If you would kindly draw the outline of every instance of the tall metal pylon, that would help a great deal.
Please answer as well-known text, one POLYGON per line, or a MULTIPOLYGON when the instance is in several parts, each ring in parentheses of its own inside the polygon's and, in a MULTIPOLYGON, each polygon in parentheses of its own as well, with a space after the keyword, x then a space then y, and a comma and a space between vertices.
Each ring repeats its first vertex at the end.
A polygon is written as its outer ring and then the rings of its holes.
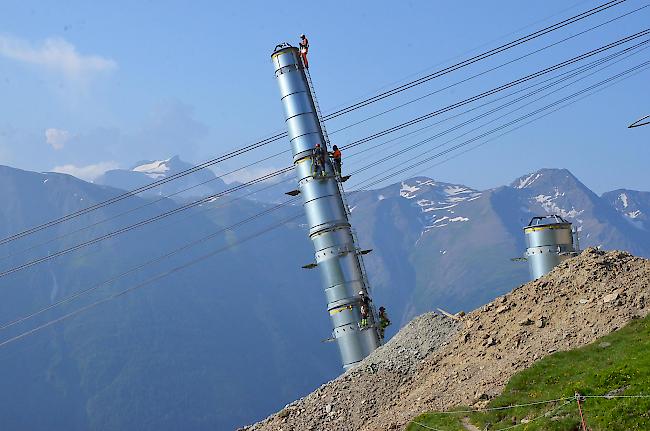
POLYGON ((340 181, 341 177, 335 173, 332 165, 326 156, 322 168, 315 165, 314 149, 318 143, 327 155, 329 142, 308 72, 303 66, 298 49, 287 44, 277 46, 271 56, 280 90, 299 188, 294 193, 302 196, 309 229, 309 236, 314 244, 316 263, 304 267, 319 267, 327 303, 327 307, 333 326, 333 339, 337 342, 344 368, 348 369, 361 361, 381 344, 374 309, 371 305, 366 325, 362 325, 361 311, 362 295, 370 298, 369 287, 361 255, 366 252, 359 248, 349 220, 349 213, 340 181))

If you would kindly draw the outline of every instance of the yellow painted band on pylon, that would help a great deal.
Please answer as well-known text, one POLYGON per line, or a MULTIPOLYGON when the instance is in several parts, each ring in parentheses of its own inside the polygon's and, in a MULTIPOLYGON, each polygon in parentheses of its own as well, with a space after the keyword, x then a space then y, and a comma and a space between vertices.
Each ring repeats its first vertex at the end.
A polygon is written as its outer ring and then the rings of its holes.
POLYGON ((529 227, 525 228, 525 233, 539 231, 549 229, 565 229, 568 227, 565 225, 547 225, 549 226, 533 227, 529 227))
POLYGON ((330 310, 330 315, 333 315, 346 310, 352 310, 353 306, 349 305, 351 306, 348 306, 337 308, 333 310, 330 310))
POLYGON ((293 52, 293 50, 285 48, 283 50, 272 54, 272 58, 278 57, 278 56, 291 53, 293 52))

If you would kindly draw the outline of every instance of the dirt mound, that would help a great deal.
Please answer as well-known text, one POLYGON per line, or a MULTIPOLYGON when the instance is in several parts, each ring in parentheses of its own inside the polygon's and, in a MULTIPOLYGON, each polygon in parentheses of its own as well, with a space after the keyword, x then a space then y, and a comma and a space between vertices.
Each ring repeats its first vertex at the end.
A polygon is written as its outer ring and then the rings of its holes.
POLYGON ((355 367, 334 380, 323 385, 306 397, 291 404, 277 414, 245 430, 318 430, 357 429, 356 424, 368 422, 384 407, 383 401, 390 398, 389 394, 396 393, 396 387, 409 383, 423 359, 432 352, 446 345, 459 328, 460 323, 429 312, 414 319, 402 329, 385 345, 379 348, 355 367))
POLYGON ((455 321, 438 315, 434 313, 426 313, 415 318, 403 328, 385 345, 376 350, 356 367, 347 372, 356 375, 365 371, 394 371, 406 375, 410 373, 420 362, 432 352, 446 345, 451 338, 457 331, 461 325, 455 321))
POLYGON ((429 313, 415 319, 383 347, 367 358, 358 366, 263 421, 245 429, 252 430, 374 430, 401 429, 415 416, 424 411, 449 408, 459 404, 481 404, 498 394, 512 375, 548 354, 581 346, 626 324, 630 319, 645 316, 650 308, 646 306, 650 290, 650 261, 617 251, 605 252, 589 248, 579 256, 564 262, 548 275, 538 280, 524 285, 463 317, 460 323, 429 313))

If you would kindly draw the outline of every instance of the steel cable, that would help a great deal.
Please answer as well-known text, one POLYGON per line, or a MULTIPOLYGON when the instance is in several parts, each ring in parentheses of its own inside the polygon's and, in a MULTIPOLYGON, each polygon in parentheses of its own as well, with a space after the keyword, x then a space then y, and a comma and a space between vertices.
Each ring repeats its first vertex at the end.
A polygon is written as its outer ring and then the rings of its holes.
MULTIPOLYGON (((294 202, 298 199, 294 198, 273 207, 246 219, 234 224, 219 230, 216 232, 207 236, 191 242, 173 250, 163 255, 150 260, 108 279, 89 288, 76 293, 67 297, 63 298, 56 302, 40 309, 30 314, 6 323, 0 326, 0 330, 2 330, 36 316, 44 312, 69 302, 74 299, 80 296, 91 292, 126 275, 127 275, 154 263, 159 262, 169 257, 189 248, 204 242, 224 232, 235 228, 258 218, 262 216, 294 202)), ((565 77, 558 80, 558 81, 520 98, 518 99, 522 99, 565 80, 593 67, 599 65, 605 61, 619 55, 626 50, 613 54, 605 58, 592 63, 589 68, 585 67, 580 68, 581 70, 575 72, 565 77)), ((351 175, 376 166, 378 162, 375 161, 355 171, 353 171, 351 175)), ((479 118, 481 118, 485 115, 481 115, 447 130, 454 130, 460 126, 464 125, 479 118)), ((596 73, 612 65, 608 65, 579 79, 583 79, 596 73)), ((544 98, 566 87, 564 86, 544 96, 544 98)), ((439 134, 420 142, 424 142, 441 135, 439 134)), ((498 108, 494 110, 511 105, 513 102, 509 103, 498 108)), ((503 117, 498 117, 489 121, 492 122, 503 117)), ((576 80, 567 85, 572 85, 574 84, 579 80, 576 80)), ((376 175, 366 180, 365 182, 376 177, 376 175)), ((420 153, 418 157, 422 155, 424 153, 420 153)), ((257 193, 254 191, 249 194, 257 193)), ((470 131, 470 132, 476 130, 476 128, 470 131)))
MULTIPOLYGON (((420 165, 425 162, 435 159, 478 140, 493 133, 518 123, 543 111, 559 105, 568 100, 576 97, 592 90, 598 87, 650 65, 650 60, 649 60, 625 71, 610 77, 606 79, 565 97, 517 118, 507 123, 490 130, 454 146, 440 152, 421 161, 416 162, 395 172, 389 174, 364 186, 364 188, 370 187, 420 165)), ((389 170, 402 165, 402 162, 389 170)))
POLYGON ((559 69, 565 66, 572 64, 633 40, 650 34, 650 30, 647 29, 606 45, 565 61, 497 87, 448 106, 394 126, 340 147, 343 149, 348 149, 362 144, 366 142, 408 127, 459 107, 468 104, 522 83, 559 69))
MULTIPOLYGON (((81 313, 100 304, 116 298, 136 289, 144 286, 165 276, 178 271, 203 260, 236 244, 231 244, 229 247, 223 248, 194 260, 190 262, 158 275, 150 279, 145 282, 114 294, 108 297, 98 301, 50 321, 31 330, 22 333, 16 336, 10 338, 0 343, 0 347, 29 335, 63 320, 81 313)), ((624 72, 617 74, 589 87, 564 98, 560 99, 560 101, 566 101, 577 96, 576 95, 584 93, 586 90, 596 88, 613 79, 621 77, 633 70, 638 69, 641 65, 639 65, 624 72)), ((267 231, 276 228, 285 224, 289 221, 299 218, 302 214, 297 214, 282 222, 271 227, 263 232, 255 234, 253 237, 261 235, 267 231)), ((533 112, 531 115, 533 115, 540 112, 556 104, 555 102, 533 112)), ((13 320, 17 323, 27 320, 30 316, 13 320)), ((283 206, 291 200, 274 207, 274 210, 282 206, 283 206)), ((16 323, 11 323, 10 324, 6 324, 0 329, 3 329, 16 323)), ((42 310, 31 314, 34 315, 41 314, 42 312, 47 310, 42 310)), ((247 222, 249 220, 247 219, 236 224, 240 225, 247 222)), ((646 65, 650 64, 650 60, 641 64, 646 65)), ((567 106, 574 102, 569 102, 564 106, 567 106)), ((94 286, 88 290, 97 288, 94 286)), ((368 185, 363 187, 366 188, 371 185, 368 185)), ((48 310, 53 307, 47 307, 48 310)), ((504 409, 502 408, 493 408, 496 409, 504 409)), ((164 259, 164 257, 160 257, 160 259, 164 259)), ((557 400, 549 400, 552 401, 559 401, 557 400)), ((496 129, 502 129, 500 127, 496 129)), ((359 191, 357 190, 351 193, 359 191)), ((227 230, 228 228, 223 229, 227 230)))
MULTIPOLYGON (((498 111, 530 97, 547 89, 551 88, 580 74, 601 65, 612 59, 627 53, 627 55, 617 61, 597 69, 593 72, 580 77, 577 79, 525 104, 507 112, 485 123, 459 135, 420 154, 420 156, 445 145, 485 126, 497 120, 513 113, 520 109, 536 102, 568 87, 630 57, 643 51, 650 40, 648 40, 632 47, 627 48, 595 62, 588 66, 584 67, 579 71, 569 74, 533 91, 514 99, 463 122, 409 146, 401 149, 372 162, 378 164, 385 162, 419 147, 440 137, 459 129, 480 119, 488 116, 498 111)), ((350 175, 354 175, 358 172, 353 171, 350 175)))
POLYGON ((366 99, 332 113, 326 116, 327 119, 331 119, 367 105, 399 93, 415 86, 436 78, 499 53, 506 50, 535 39, 541 36, 579 21, 583 19, 622 3, 627 0, 613 0, 577 15, 567 19, 500 46, 438 71, 417 79, 375 96, 366 99))
MULTIPOLYGON (((535 78, 559 69, 563 67, 628 42, 644 35, 650 34, 650 30, 644 30, 578 56, 524 77, 456 103, 377 133, 342 147, 346 149, 363 144, 377 138, 420 122, 456 108, 499 92, 535 78)), ((84 247, 132 230, 138 227, 143 226, 213 199, 266 180, 275 176, 283 174, 292 170, 292 166, 288 166, 259 178, 217 194, 208 196, 175 209, 112 232, 65 249, 27 262, 0 272, 0 278, 77 250, 84 247)))
MULTIPOLYGON (((419 85, 507 50, 569 25, 623 3, 627 0, 613 0, 566 19, 505 44, 433 73, 356 103, 325 116, 324 120, 332 119, 419 85)), ((271 136, 244 147, 239 148, 180 172, 138 188, 131 190, 109 199, 13 234, 0 239, 0 246, 43 230, 58 224, 66 222, 82 215, 131 197, 143 192, 191 174, 206 168, 246 153, 286 137, 286 131, 271 136)))
MULTIPOLYGON (((581 35, 630 15, 650 6, 650 4, 638 8, 591 27, 580 32, 533 51, 517 58, 506 62, 434 91, 406 102, 402 104, 330 132, 328 133, 332 135, 401 108, 410 104, 418 101, 488 73, 552 47, 581 35)), ((107 221, 113 220, 124 215, 129 214, 163 200, 175 196, 220 179, 220 177, 216 177, 206 180, 146 203, 122 212, 118 214, 82 227, 20 250, 13 251, 4 256, 0 257, 1 260, 26 252, 74 234, 99 225, 107 221)), ((287 154, 291 150, 284 150, 225 173, 221 177, 227 176, 279 156, 287 154)), ((484 104, 470 110, 477 109, 485 105, 484 104)), ((418 130, 421 130, 433 126, 430 125, 418 130)), ((469 111, 463 113, 456 115, 461 115, 469 111)))

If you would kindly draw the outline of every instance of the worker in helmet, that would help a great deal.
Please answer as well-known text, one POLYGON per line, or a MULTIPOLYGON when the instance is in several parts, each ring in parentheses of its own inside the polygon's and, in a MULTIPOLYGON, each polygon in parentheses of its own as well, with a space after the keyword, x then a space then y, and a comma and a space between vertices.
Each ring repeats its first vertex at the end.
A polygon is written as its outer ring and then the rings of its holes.
POLYGON ((325 175, 325 154, 323 149, 318 142, 313 150, 313 158, 312 156, 313 164, 313 174, 314 178, 325 175))
POLYGON ((342 155, 341 152, 337 146, 338 145, 334 145, 333 150, 330 154, 331 158, 332 159, 335 172, 335 174, 340 176, 341 174, 341 159, 342 155))
POLYGON ((370 312, 370 305, 371 299, 366 295, 364 291, 359 291, 360 303, 360 310, 361 316, 360 329, 364 329, 368 327, 368 319, 370 312))
POLYGON ((307 55, 309 48, 309 42, 305 35, 306 34, 302 34, 301 33, 300 38, 301 39, 299 44, 300 48, 300 53, 304 67, 308 69, 309 65, 308 64, 307 55))
POLYGON ((385 331, 386 328, 391 324, 390 320, 387 315, 385 307, 381 306, 379 309, 379 334, 382 340, 384 339, 385 331))

